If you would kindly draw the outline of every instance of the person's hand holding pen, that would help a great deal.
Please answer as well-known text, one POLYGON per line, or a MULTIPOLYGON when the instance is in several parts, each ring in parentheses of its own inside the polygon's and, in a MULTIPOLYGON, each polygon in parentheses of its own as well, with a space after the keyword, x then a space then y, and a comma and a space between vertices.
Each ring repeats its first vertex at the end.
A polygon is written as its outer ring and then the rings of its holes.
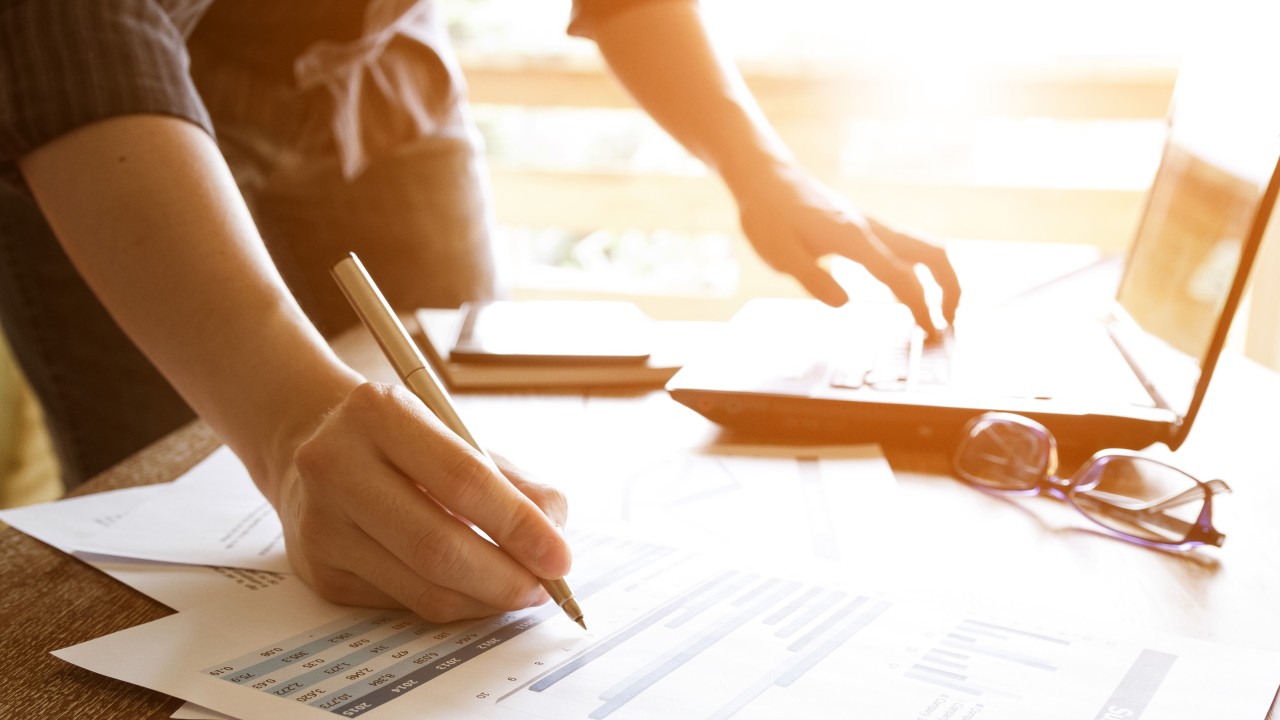
POLYGON ((360 606, 403 606, 434 622, 489 615, 545 602, 548 597, 538 580, 563 577, 570 568, 570 552, 556 526, 566 522, 566 500, 557 490, 537 483, 507 465, 500 476, 486 459, 452 433, 411 393, 402 387, 370 383, 359 386, 335 408, 296 453, 296 470, 281 484, 277 506, 286 534, 286 546, 295 569, 326 600, 360 606), (480 537, 467 522, 486 532, 502 549, 480 537))
MULTIPOLYGON (((488 535, 498 546, 460 560, 465 564, 484 563, 509 543, 516 543, 513 556, 538 575, 541 586, 566 615, 585 629, 583 614, 564 577, 568 568, 556 575, 546 575, 546 560, 552 541, 538 536, 539 525, 546 525, 545 517, 540 524, 532 507, 512 488, 505 493, 503 483, 491 481, 502 476, 497 464, 464 423, 438 376, 417 347, 354 252, 332 266, 331 274, 354 311, 376 342, 399 377, 421 404, 410 409, 426 410, 443 425, 432 430, 466 443, 470 452, 443 467, 426 468, 429 484, 418 483, 446 512, 446 519, 468 519, 467 507, 479 508, 484 514, 481 519, 463 520, 488 535), (443 470, 444 479, 460 485, 438 482, 443 470)), ((444 547, 474 547, 458 534, 434 538, 448 543, 444 547)), ((436 552, 429 552, 437 570, 450 570, 457 559, 450 556, 441 561, 436 552)), ((309 461, 299 460, 299 468, 309 467, 309 461)), ((402 440, 413 444, 414 436, 404 436, 402 440)), ((412 464, 402 449, 396 453, 412 464)), ((433 527, 453 527, 446 522, 433 527)), ((561 497, 558 505, 563 511, 564 503, 561 497)))
MULTIPOLYGON (((448 429, 405 388, 370 384, 338 358, 302 311, 274 267, 214 140, 191 123, 163 116, 129 116, 104 121, 64 136, 22 161, 23 175, 56 226, 60 242, 113 318, 207 424, 234 450, 282 519, 288 554, 298 574, 326 599, 352 605, 403 606, 431 620, 445 621, 526 607, 547 599, 539 580, 562 578, 570 568, 570 552, 556 525, 566 519, 564 498, 509 469, 504 473, 448 429), (478 535, 465 521, 485 531, 503 550, 478 535)), ((150 407, 143 402, 133 412, 144 416, 150 407)))

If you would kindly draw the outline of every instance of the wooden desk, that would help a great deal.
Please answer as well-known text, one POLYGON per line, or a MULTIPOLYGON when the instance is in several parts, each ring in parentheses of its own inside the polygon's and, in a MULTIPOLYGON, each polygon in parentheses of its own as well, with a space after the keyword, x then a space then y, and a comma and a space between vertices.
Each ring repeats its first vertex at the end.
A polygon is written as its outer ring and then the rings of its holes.
MULTIPOLYGON (((1263 423, 1253 408, 1280 408, 1280 376, 1230 356, 1219 370, 1203 413, 1176 463, 1203 477, 1225 477, 1236 491, 1215 505, 1217 523, 1230 537, 1224 548, 1187 557, 1146 550, 1084 530, 1086 524, 1052 501, 1004 501, 975 491, 947 477, 947 447, 931 450, 885 449, 897 479, 894 496, 882 511, 893 519, 886 536, 845 560, 851 569, 890 591, 962 602, 995 602, 1078 627, 1121 625, 1255 647, 1280 649, 1280 484, 1276 422, 1263 423)), ((69 557, 8 528, 0 532, 0 575, 5 585, 0 602, 0 689, 0 717, 165 718, 177 707, 177 700, 83 671, 49 655, 49 651, 167 615, 164 607, 69 557)), ((564 433, 566 446, 590 441, 598 451, 637 445, 675 452, 717 438, 716 428, 658 392, 645 395, 470 395, 457 398, 475 431, 496 449, 522 462, 532 448, 556 445, 546 431, 564 433), (536 443, 525 437, 530 426, 540 428, 536 443)), ((173 479, 218 445, 205 427, 192 425, 87 484, 82 493, 173 479)), ((614 468, 600 467, 590 481, 574 480, 570 498, 589 508, 611 487, 606 478, 614 468)))

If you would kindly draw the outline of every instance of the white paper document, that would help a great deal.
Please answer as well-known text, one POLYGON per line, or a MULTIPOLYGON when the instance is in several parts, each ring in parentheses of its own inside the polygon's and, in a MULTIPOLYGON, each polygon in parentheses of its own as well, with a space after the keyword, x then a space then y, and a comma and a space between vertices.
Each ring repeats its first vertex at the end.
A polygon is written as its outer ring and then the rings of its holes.
POLYGON ((230 449, 222 447, 168 487, 166 491, 136 508, 103 531, 84 540, 77 549, 83 552, 172 563, 215 566, 281 573, 292 573, 284 548, 282 527, 274 510, 256 488, 243 465, 230 449))
POLYGON ((14 528, 66 553, 74 553, 85 540, 117 522, 134 509, 164 492, 168 484, 135 487, 9 509, 0 509, 0 519, 14 528))
POLYGON ((324 717, 685 718, 858 717, 913 720, 1262 718, 1280 681, 1280 653, 1228 647, 1171 637, 1087 637, 953 607, 921 604, 860 592, 830 575, 807 577, 746 568, 652 544, 597 534, 573 536, 577 564, 570 581, 584 608, 590 631, 585 633, 552 606, 446 625, 430 623, 404 611, 344 608, 321 601, 299 583, 205 606, 55 653, 94 671, 184 698, 233 717, 314 718, 324 717))
MULTIPOLYGON (((286 583, 302 583, 296 576, 235 568, 168 563, 78 551, 92 538, 118 523, 137 508, 161 498, 174 487, 173 482, 111 491, 0 511, 0 520, 25 533, 66 553, 70 553, 119 581, 176 610, 191 608, 197 605, 286 583)), ((153 542, 164 543, 172 538, 156 537, 153 542)), ((206 477, 205 482, 217 482, 216 478, 206 477)), ((181 515, 190 515, 192 510, 186 509, 181 515)))
POLYGON ((880 535, 882 525, 893 520, 888 499, 895 492, 896 480, 878 445, 793 447, 758 445, 715 445, 697 450, 640 457, 619 464, 610 485, 615 495, 603 497, 598 489, 580 486, 567 488, 571 503, 570 526, 585 517, 599 528, 612 521, 628 529, 629 534, 662 539, 665 544, 690 549, 728 551, 750 557, 805 558, 841 561, 880 535), (594 506, 587 498, 600 497, 594 506), (767 518, 768 532, 760 531, 767 518))

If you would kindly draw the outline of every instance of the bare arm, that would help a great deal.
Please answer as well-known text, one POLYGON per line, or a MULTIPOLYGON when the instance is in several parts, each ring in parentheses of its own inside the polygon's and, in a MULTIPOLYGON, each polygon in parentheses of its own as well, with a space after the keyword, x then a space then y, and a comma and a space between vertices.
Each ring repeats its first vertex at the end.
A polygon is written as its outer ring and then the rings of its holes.
POLYGON ((270 471, 281 466, 323 411, 335 405, 362 380, 336 358, 300 310, 278 276, 217 147, 199 128, 178 120, 148 116, 132 116, 102 122, 66 136, 24 158, 20 166, 41 207, 74 264, 116 320, 207 422, 234 448, 271 495, 279 481, 270 471))
POLYGON ((801 169, 761 113, 733 64, 718 54, 707 33, 696 5, 660 2, 643 5, 615 15, 596 28, 596 41, 607 63, 631 94, 668 132, 724 179, 739 205, 743 229, 763 259, 776 269, 791 274, 814 296, 834 306, 848 299, 843 289, 820 267, 817 260, 826 255, 843 255, 863 264, 909 306, 921 326, 933 328, 923 292, 911 266, 923 263, 943 289, 943 316, 951 321, 961 292, 954 271, 941 248, 863 216, 801 169))
POLYGON ((186 399, 243 460, 284 523, 288 550, 296 570, 328 598, 354 604, 402 604, 433 619, 451 619, 524 606, 544 597, 533 574, 554 579, 568 571, 568 551, 552 523, 528 496, 534 496, 563 522, 563 499, 516 476, 517 488, 445 429, 412 395, 400 388, 370 385, 338 359, 308 321, 278 276, 214 140, 194 125, 169 117, 137 115, 98 122, 57 139, 20 160, 21 170, 69 257, 119 324, 186 399), (470 518, 516 556, 507 556, 442 509, 470 518))

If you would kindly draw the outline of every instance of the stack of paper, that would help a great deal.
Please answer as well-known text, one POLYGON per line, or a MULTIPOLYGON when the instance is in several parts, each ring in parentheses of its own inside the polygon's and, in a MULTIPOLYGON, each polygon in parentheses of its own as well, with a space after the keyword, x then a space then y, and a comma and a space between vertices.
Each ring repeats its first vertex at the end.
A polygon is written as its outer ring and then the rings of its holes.
MULTIPOLYGON (((589 618, 587 634, 550 606, 450 624, 433 624, 404 611, 342 607, 321 600, 288 571, 278 522, 234 456, 222 449, 176 483, 91 496, 0 513, 0 519, 67 552, 77 552, 93 565, 180 611, 170 617, 56 652, 70 663, 192 701, 178 717, 301 718, 342 717, 701 718, 854 717, 935 720, 1026 718, 1263 718, 1280 681, 1280 654, 1168 637, 1085 637, 956 606, 943 606, 865 591, 834 573, 811 573, 735 564, 640 537, 586 531, 571 535, 576 565, 570 581, 589 618)), ((739 452, 678 466, 658 461, 650 474, 679 476, 664 496, 637 505, 674 508, 728 488, 750 488, 752 476, 766 471, 778 479, 770 493, 804 495, 803 484, 850 471, 865 475, 846 482, 893 483, 882 458, 867 449, 787 460, 777 451, 739 452)), ((818 528, 812 537, 832 537, 832 528, 818 528)), ((626 512, 645 517, 650 511, 633 505, 626 512)), ((814 524, 799 512, 796 527, 814 524)), ((765 537, 779 528, 760 524, 765 537)))

